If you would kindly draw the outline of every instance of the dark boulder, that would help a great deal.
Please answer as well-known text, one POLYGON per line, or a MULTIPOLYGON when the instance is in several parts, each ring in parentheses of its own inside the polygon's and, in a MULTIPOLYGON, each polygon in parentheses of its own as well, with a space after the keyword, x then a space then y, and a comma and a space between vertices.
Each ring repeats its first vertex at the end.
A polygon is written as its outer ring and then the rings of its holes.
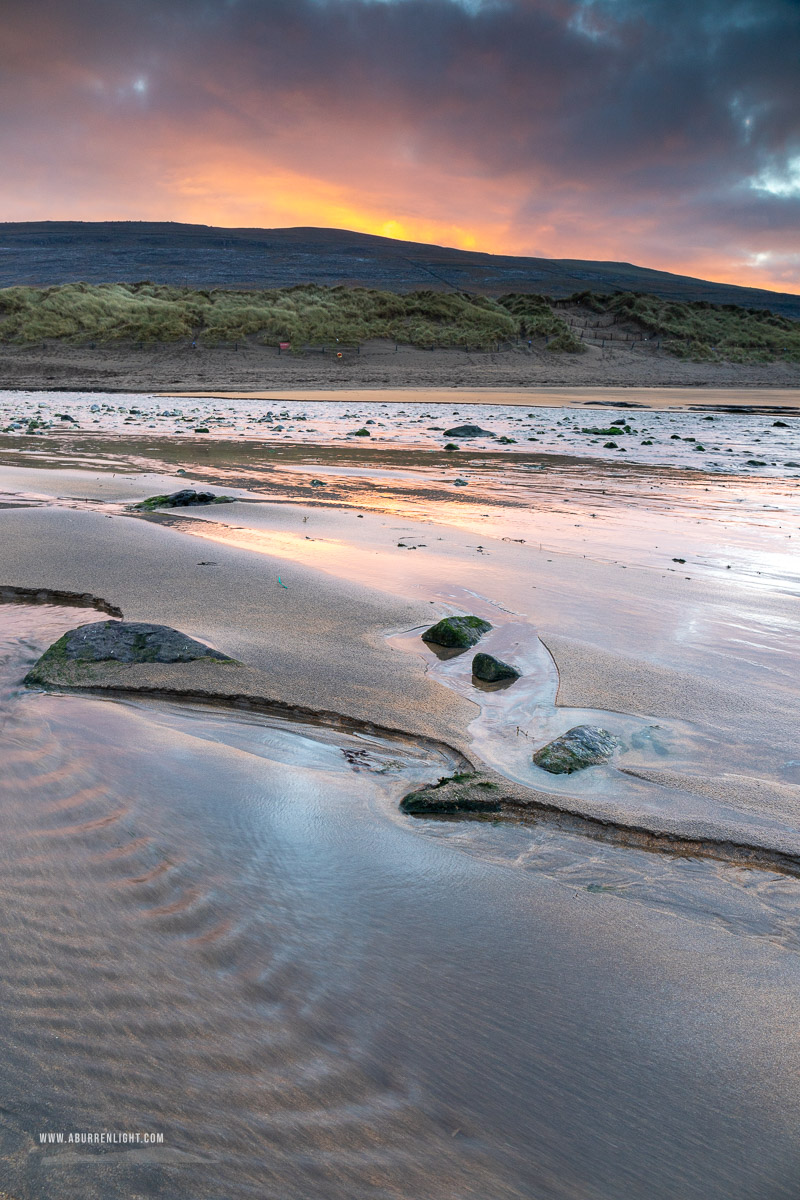
POLYGON ((494 433, 473 424, 465 424, 443 431, 446 437, 468 438, 479 437, 495 437, 494 433))
POLYGON ((474 615, 445 617, 421 635, 424 642, 448 648, 459 648, 466 649, 476 644, 484 633, 489 631, 492 627, 490 623, 474 615))
POLYGON ((26 683, 56 683, 70 664, 83 665, 110 662, 130 664, 159 663, 184 663, 202 659, 210 659, 230 663, 234 661, 224 654, 205 645, 170 627, 140 622, 104 621, 80 626, 66 633, 43 654, 26 677, 26 683))
POLYGON ((597 765, 608 761, 621 743, 616 736, 601 728, 585 725, 574 727, 534 753, 533 762, 541 768, 553 774, 572 773, 592 765, 597 765))
POLYGON ((507 680, 514 680, 520 678, 520 672, 510 665, 488 654, 481 652, 474 656, 472 664, 472 675, 482 681, 491 683, 507 680))

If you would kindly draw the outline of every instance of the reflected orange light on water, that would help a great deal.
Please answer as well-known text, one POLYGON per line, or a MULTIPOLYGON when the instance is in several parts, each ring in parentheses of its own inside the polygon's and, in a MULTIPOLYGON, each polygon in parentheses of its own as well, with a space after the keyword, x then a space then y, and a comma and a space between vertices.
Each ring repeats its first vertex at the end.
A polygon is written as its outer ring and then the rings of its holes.
MULTIPOLYGON (((273 531, 222 525, 202 518, 180 521, 180 531, 232 548, 247 550, 325 572, 338 578, 370 586, 394 595, 398 593, 413 594, 430 579, 440 580, 446 570, 441 555, 429 560, 413 554, 413 563, 407 556, 408 551, 398 549, 396 543, 390 548, 372 545, 359 545, 343 539, 315 538, 284 531, 273 531)), ((409 542, 416 545, 417 539, 409 536, 409 542)))

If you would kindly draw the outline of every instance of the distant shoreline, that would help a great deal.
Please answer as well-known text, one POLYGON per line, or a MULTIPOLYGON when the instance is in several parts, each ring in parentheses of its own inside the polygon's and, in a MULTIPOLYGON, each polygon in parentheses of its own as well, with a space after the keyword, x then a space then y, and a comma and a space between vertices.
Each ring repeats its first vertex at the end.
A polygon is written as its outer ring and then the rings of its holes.
POLYGON ((516 389, 485 388, 480 389, 430 388, 342 389, 332 390, 292 389, 252 391, 179 391, 158 393, 167 398, 238 399, 284 401, 358 403, 376 402, 429 405, 457 400, 459 405, 554 407, 558 408, 591 406, 657 409, 663 408, 662 396, 665 391, 669 394, 668 409, 738 410, 770 413, 800 411, 800 388, 710 388, 699 391, 704 400, 699 401, 698 388, 668 387, 625 388, 596 386, 579 388, 551 387, 516 389))

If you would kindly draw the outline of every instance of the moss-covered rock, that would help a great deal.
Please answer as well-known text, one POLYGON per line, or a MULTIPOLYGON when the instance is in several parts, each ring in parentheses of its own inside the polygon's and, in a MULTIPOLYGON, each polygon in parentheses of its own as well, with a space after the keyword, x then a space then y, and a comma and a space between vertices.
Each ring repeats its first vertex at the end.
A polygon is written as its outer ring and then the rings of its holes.
POLYGON ((170 494, 152 496, 136 504, 134 508, 144 511, 151 511, 157 508, 168 507, 179 507, 229 503, 235 502, 233 497, 221 496, 208 492, 199 492, 194 489, 183 489, 170 494))
POLYGON ((465 772, 442 778, 436 784, 428 785, 405 796, 400 804, 401 810, 411 815, 430 815, 460 813, 488 813, 501 811, 502 806, 497 784, 481 778, 474 772, 465 772))
POLYGON ((554 774, 572 773, 592 765, 597 765, 608 761, 621 743, 618 737, 601 728, 584 725, 574 727, 534 753, 533 762, 542 769, 554 774))
POLYGON ((492 627, 490 623, 474 615, 445 617, 422 634, 422 641, 447 648, 461 648, 466 649, 476 644, 484 633, 489 631, 492 627))
POLYGON ((472 675, 482 681, 491 683, 509 680, 517 680, 520 676, 520 672, 513 666, 486 653, 480 652, 474 656, 472 664, 472 675))
POLYGON ((160 663, 184 663, 202 659, 211 659, 226 663, 235 662, 231 658, 169 627, 153 624, 109 620, 80 626, 63 635, 42 655, 26 677, 27 684, 44 684, 73 683, 95 664, 113 662, 129 664, 160 663))

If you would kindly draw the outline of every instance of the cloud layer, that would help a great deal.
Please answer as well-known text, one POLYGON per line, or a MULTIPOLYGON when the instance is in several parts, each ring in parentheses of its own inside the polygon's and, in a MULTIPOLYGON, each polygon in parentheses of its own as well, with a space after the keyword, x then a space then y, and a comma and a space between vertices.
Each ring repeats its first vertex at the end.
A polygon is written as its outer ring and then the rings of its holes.
POLYGON ((175 219, 227 225, 331 225, 499 252, 621 260, 745 284, 800 290, 800 7, 794 0, 332 0, 5 0, 0 55, 0 219, 175 219))

